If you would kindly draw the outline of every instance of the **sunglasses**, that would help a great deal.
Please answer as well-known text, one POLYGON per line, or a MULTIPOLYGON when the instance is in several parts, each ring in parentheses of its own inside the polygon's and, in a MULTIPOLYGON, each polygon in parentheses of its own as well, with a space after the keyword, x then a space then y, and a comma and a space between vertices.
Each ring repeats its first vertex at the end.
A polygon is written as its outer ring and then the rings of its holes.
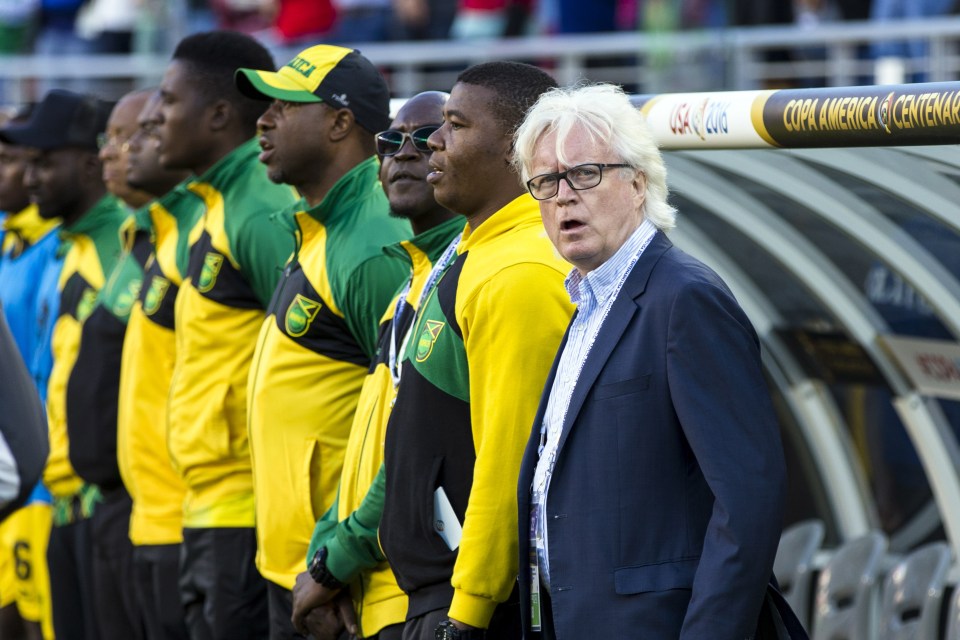
POLYGON ((408 137, 416 150, 425 153, 432 152, 427 143, 429 136, 440 128, 437 124, 418 128, 410 133, 403 132, 395 130, 388 130, 381 132, 376 135, 376 143, 377 153, 382 156, 391 156, 397 154, 401 149, 408 137))

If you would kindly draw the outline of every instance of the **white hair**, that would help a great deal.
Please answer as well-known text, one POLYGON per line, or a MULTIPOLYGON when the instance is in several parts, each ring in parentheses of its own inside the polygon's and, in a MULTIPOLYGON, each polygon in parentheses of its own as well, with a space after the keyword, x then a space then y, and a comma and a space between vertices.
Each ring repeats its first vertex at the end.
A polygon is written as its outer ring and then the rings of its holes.
POLYGON ((595 84, 552 89, 541 96, 528 112, 523 122, 515 133, 513 161, 524 185, 530 178, 530 169, 538 146, 545 135, 556 134, 556 156, 560 164, 567 165, 564 150, 566 140, 574 130, 586 132, 594 142, 603 142, 626 164, 644 174, 646 178, 646 195, 642 209, 644 216, 659 229, 666 231, 675 227, 675 209, 667 203, 666 169, 661 155, 641 114, 620 87, 609 84, 595 84))

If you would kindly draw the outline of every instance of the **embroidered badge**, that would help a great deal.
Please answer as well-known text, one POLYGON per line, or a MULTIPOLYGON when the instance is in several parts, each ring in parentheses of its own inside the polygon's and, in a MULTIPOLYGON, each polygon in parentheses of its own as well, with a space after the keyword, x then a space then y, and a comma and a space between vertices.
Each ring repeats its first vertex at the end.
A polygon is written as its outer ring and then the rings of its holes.
POLYGON ((144 312, 147 316, 152 316, 159 310, 162 302, 170 286, 169 280, 160 276, 154 276, 145 297, 143 308, 144 312))
POLYGON ((76 307, 76 317, 78 322, 82 323, 91 315, 97 296, 97 292, 91 288, 85 288, 76 307))
POLYGON ((138 299, 142 282, 139 278, 129 281, 126 291, 121 292, 117 297, 114 306, 114 311, 117 316, 123 317, 128 316, 135 301, 138 299))
POLYGON ((288 307, 285 318, 285 327, 287 334, 293 337, 299 337, 305 335, 321 308, 321 303, 309 299, 300 294, 296 294, 295 298, 288 307))
POLYGON ((203 265, 197 286, 198 291, 202 293, 207 293, 214 287, 218 275, 223 263, 224 257, 218 253, 208 252, 205 256, 203 265))
POLYGON ((417 362, 424 362, 430 357, 432 350, 437 339, 445 325, 445 322, 434 320, 426 320, 424 327, 419 337, 415 357, 417 362))

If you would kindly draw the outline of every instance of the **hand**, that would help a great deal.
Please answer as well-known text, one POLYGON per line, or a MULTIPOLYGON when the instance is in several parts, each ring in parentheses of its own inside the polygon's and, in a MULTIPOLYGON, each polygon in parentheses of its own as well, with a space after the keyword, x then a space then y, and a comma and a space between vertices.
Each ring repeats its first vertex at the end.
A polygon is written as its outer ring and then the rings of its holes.
POLYGON ((311 611, 333 600, 339 591, 327 588, 314 581, 308 572, 298 574, 292 594, 292 612, 291 621, 295 629, 300 633, 304 633, 303 621, 311 611))
POLYGON ((359 630, 353 605, 353 601, 349 592, 344 591, 337 596, 333 603, 339 616, 348 632, 354 636, 358 634, 359 630))
POLYGON ((315 640, 337 640, 343 632, 344 624, 337 612, 336 607, 332 604, 325 604, 313 609, 304 617, 303 626, 298 632, 315 640))

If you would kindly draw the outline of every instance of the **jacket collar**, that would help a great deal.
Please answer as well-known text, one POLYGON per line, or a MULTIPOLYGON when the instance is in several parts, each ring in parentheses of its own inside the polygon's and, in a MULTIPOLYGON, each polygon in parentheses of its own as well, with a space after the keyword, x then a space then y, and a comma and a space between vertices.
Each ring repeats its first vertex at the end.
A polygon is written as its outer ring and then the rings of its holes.
POLYGON ((7 217, 3 222, 3 230, 14 235, 26 246, 34 244, 58 226, 61 222, 57 218, 48 220, 40 216, 36 205, 31 204, 22 210, 7 217))
POLYGON ((237 147, 218 161, 199 177, 189 180, 189 182, 196 182, 207 183, 218 189, 222 189, 224 186, 232 183, 238 171, 242 171, 259 152, 259 143, 255 137, 237 147))
POLYGON ((542 224, 539 211, 539 206, 529 193, 524 193, 513 200, 496 212, 475 229, 468 224, 464 229, 462 239, 457 253, 462 254, 479 244, 488 242, 499 236, 509 232, 514 228, 532 223, 542 224))
POLYGON ((374 189, 382 189, 379 179, 379 161, 376 156, 372 156, 351 169, 338 180, 319 204, 302 212, 325 224, 331 224, 340 217, 350 215, 353 210, 352 203, 365 198, 374 189))
POLYGON ((409 263, 414 252, 425 253, 432 265, 440 257, 455 235, 464 229, 464 219, 460 216, 456 216, 410 239, 384 247, 383 251, 386 255, 404 260, 409 263))
POLYGON ((93 207, 71 225, 62 227, 62 236, 69 237, 80 235, 90 235, 102 228, 108 226, 119 227, 122 222, 129 214, 129 210, 121 201, 111 194, 107 194, 95 203, 93 207))

